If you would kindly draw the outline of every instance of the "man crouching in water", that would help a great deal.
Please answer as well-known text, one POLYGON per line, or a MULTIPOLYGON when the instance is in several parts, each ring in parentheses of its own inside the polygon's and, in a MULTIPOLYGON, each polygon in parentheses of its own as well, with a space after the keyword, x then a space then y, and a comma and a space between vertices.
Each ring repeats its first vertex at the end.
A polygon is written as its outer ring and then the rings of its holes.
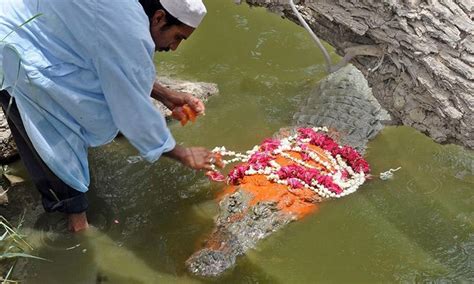
MULTIPOLYGON (((148 162, 155 162, 163 155, 177 160, 186 166, 197 170, 210 169, 215 158, 209 150, 198 147, 187 148, 177 145, 162 116, 153 106, 149 96, 161 101, 171 110, 187 105, 198 114, 205 112, 203 102, 189 94, 172 91, 155 82, 156 75, 153 57, 155 51, 176 50, 182 41, 187 39, 201 22, 207 11, 201 0, 144 0, 90 1, 56 0, 29 1, 3 0, 0 11, 0 42, 0 100, 23 162, 35 185, 41 193, 44 209, 49 212, 56 211, 68 213, 69 229, 74 232, 88 228, 86 213, 88 203, 85 193, 88 189, 90 181, 87 153, 89 147, 96 147, 110 142, 120 131, 148 162), (35 20, 28 20, 40 14, 35 20)), ((184 112, 177 116, 187 116, 184 112)))

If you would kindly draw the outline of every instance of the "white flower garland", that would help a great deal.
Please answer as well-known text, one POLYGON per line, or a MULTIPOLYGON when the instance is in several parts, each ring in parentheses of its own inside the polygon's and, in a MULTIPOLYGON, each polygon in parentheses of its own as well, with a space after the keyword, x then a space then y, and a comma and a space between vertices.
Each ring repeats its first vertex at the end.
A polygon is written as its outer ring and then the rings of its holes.
MULTIPOLYGON (((354 192, 366 181, 366 177, 363 171, 356 173, 343 159, 339 154, 334 158, 329 151, 324 150, 325 157, 329 162, 322 160, 321 154, 310 149, 303 150, 297 143, 298 135, 293 135, 280 140, 280 145, 274 150, 270 152, 273 156, 280 155, 304 167, 316 169, 318 168, 300 159, 292 157, 288 152, 295 152, 307 154, 310 159, 323 166, 327 171, 327 175, 331 177, 334 183, 343 190, 340 194, 331 191, 313 179, 310 185, 302 180, 295 177, 291 178, 297 180, 303 187, 311 190, 323 198, 340 198, 348 195, 354 192), (345 170, 349 176, 345 181, 342 174, 345 170)), ((245 171, 245 175, 249 176, 254 175, 265 175, 268 180, 283 185, 290 186, 287 180, 283 180, 279 178, 278 172, 282 167, 274 160, 269 160, 270 167, 266 167, 263 169, 257 170, 252 167, 245 171)), ((236 157, 228 160, 223 160, 224 165, 236 162, 248 162, 251 156, 259 151, 260 148, 257 144, 253 149, 248 151, 244 154, 232 151, 228 151, 225 147, 215 147, 212 152, 219 154, 223 157, 225 156, 236 157)), ((317 127, 312 129, 316 132, 328 132, 328 127, 317 127)), ((311 139, 301 139, 300 141, 304 143, 309 143, 311 139)))

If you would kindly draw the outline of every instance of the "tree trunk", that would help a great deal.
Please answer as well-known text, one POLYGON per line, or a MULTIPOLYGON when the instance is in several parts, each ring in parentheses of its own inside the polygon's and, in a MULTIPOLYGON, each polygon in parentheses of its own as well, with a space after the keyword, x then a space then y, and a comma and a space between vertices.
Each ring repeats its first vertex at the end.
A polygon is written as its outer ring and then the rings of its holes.
MULTIPOLYGON (((299 1, 298 9, 315 33, 334 47, 337 53, 348 58, 356 55, 351 62, 364 74, 373 90, 374 95, 399 123, 416 128, 441 143, 456 143, 474 149, 474 0, 468 0, 329 0, 299 1)), ((298 20, 285 0, 245 0, 251 5, 266 7, 299 24, 298 20)))

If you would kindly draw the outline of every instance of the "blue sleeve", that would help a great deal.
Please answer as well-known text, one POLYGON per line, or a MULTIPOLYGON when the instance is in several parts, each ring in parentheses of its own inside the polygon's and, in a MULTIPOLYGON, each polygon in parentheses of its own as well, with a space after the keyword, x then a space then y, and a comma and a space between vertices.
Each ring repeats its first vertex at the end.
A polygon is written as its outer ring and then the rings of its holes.
POLYGON ((97 52, 93 62, 100 80, 102 89, 114 121, 117 127, 130 142, 135 147, 139 150, 142 156, 150 162, 154 162, 165 152, 171 151, 175 147, 176 143, 169 130, 161 113, 156 110, 151 101, 150 96, 152 88, 156 75, 153 61, 154 45, 149 30, 148 19, 144 13, 138 1, 120 0, 112 2, 106 1, 97 1, 97 20, 95 24, 97 28, 96 39, 97 52))

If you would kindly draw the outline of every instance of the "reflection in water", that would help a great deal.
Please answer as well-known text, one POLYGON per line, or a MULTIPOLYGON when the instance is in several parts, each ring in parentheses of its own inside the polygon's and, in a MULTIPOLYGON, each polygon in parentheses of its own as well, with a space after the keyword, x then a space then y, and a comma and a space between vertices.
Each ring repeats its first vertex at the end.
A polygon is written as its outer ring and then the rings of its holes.
MULTIPOLYGON (((194 282, 257 283, 365 283, 431 281, 473 282, 474 230, 474 154, 459 147, 438 145, 419 133, 404 127, 389 127, 370 144, 367 154, 375 174, 401 165, 393 180, 385 181, 374 179, 355 194, 343 199, 323 204, 319 212, 276 233, 240 260, 234 269, 218 279, 194 279, 186 274, 184 263, 212 228, 216 207, 213 199, 221 186, 207 182, 202 173, 189 171, 172 161, 164 159, 154 166, 138 158, 135 150, 122 139, 90 152, 92 184, 89 194, 91 202, 89 216, 98 229, 76 237, 60 231, 31 234, 39 248, 38 254, 54 262, 32 262, 29 283, 171 283, 194 282)), ((288 124, 301 98, 309 92, 321 74, 323 60, 304 30, 262 10, 233 5, 232 1, 208 0, 209 14, 203 25, 178 52, 159 56, 158 71, 172 75, 219 83, 220 95, 211 99, 207 106, 207 114, 194 124, 182 128, 173 123, 172 130, 177 140, 187 145, 223 146, 240 151, 248 149, 288 124), (253 57, 251 51, 257 51, 259 56, 253 57)), ((61 221, 48 221, 54 224, 61 228, 61 221)), ((37 228, 46 229, 41 220, 37 228)))

